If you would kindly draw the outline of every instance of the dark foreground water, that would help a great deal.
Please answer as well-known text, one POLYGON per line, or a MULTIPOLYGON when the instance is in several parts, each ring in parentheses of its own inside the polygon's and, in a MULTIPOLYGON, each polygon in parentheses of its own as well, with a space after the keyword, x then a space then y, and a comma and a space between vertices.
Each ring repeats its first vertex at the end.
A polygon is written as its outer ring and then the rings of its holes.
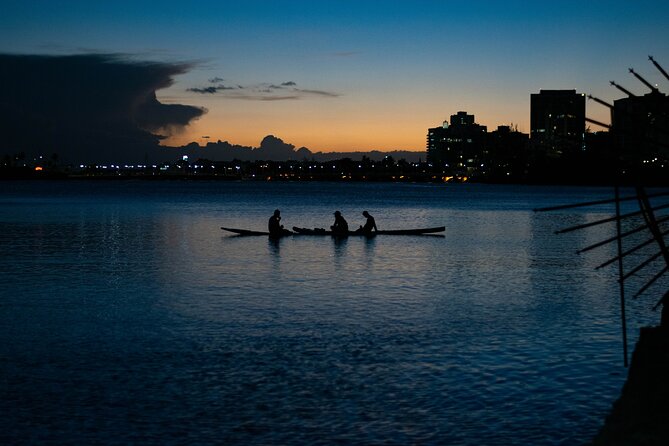
MULTIPOLYGON (((399 444, 472 445, 581 444, 593 437, 624 382, 615 270, 593 270, 597 264, 613 255, 613 247, 577 257, 576 250, 611 235, 612 227, 555 236, 553 230, 607 216, 579 209, 538 215, 533 207, 610 197, 610 189, 554 188, 466 185, 213 182, 70 182, 0 182, 0 444, 17 444, 399 444), (363 223, 361 210, 370 210, 381 228, 447 226, 444 237, 390 237, 335 239, 327 237, 292 237, 273 242, 264 237, 240 237, 224 234, 220 225, 263 230, 273 210, 279 207, 287 226, 328 227, 339 208, 352 226, 363 223)), ((629 308, 633 342, 638 325, 653 319, 646 302, 629 308)))

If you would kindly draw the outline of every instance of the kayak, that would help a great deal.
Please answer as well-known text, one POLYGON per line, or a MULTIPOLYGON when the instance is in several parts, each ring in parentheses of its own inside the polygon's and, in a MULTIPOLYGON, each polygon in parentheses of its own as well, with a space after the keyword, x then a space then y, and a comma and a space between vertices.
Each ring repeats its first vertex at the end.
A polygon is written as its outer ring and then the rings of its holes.
POLYGON ((312 229, 296 227, 293 227, 293 230, 296 235, 323 235, 346 236, 361 235, 365 236, 384 235, 414 235, 431 234, 445 231, 445 226, 438 227, 415 229, 389 230, 379 230, 368 233, 352 231, 345 234, 334 233, 330 231, 322 229, 312 229))
MULTIPOLYGON (((241 229, 229 228, 225 227, 221 227, 221 229, 227 231, 243 236, 269 236, 271 233, 264 231, 257 231, 241 229)), ((278 237, 286 235, 293 235, 293 232, 287 230, 283 230, 286 231, 280 235, 275 235, 272 237, 278 237)))

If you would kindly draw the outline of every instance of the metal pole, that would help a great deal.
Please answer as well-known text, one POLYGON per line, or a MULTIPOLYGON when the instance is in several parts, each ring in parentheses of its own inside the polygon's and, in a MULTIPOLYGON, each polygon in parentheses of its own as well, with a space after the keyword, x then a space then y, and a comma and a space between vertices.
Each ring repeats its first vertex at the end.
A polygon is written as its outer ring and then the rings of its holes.
POLYGON ((665 244, 662 232, 658 224, 658 221, 655 216, 654 212, 657 208, 654 209, 651 205, 648 197, 645 192, 644 188, 638 186, 637 191, 639 198, 640 209, 643 211, 644 218, 649 228, 651 233, 659 245, 660 251, 664 258, 666 264, 669 266, 669 250, 665 244))
POLYGON ((628 368, 628 358, 627 335, 626 323, 625 304, 623 262, 623 252, 621 230, 620 205, 620 199, 619 186, 615 185, 616 221, 617 238, 618 258, 619 280, 620 299, 621 311, 622 330, 624 359, 624 366, 628 368))

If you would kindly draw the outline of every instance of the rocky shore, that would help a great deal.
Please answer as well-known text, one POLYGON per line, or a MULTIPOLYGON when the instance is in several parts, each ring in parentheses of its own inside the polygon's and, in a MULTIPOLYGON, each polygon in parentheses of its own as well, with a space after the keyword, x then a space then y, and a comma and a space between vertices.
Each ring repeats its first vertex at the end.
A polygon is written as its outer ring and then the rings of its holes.
POLYGON ((640 336, 633 354, 628 376, 620 397, 614 404, 611 412, 607 417, 604 425, 591 444, 595 446, 669 446, 669 327, 659 326, 641 328, 640 336))

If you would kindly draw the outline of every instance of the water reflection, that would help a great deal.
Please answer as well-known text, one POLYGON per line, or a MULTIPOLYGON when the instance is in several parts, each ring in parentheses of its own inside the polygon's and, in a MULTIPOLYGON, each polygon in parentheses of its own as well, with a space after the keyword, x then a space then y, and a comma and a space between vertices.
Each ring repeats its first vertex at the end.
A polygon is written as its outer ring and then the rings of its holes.
POLYGON ((365 245, 364 243, 365 252, 366 256, 373 256, 376 243, 376 238, 375 236, 371 236, 369 237, 365 237, 365 245))
MULTIPOLYGON (((119 443, 186 437, 194 443, 263 444, 389 443, 472 444, 579 444, 592 436, 619 390, 621 379, 611 376, 611 364, 618 364, 618 318, 612 318, 606 297, 615 286, 599 277, 572 252, 590 239, 554 237, 551 216, 538 216, 522 209, 515 189, 496 188, 483 198, 462 193, 464 188, 419 188, 403 185, 212 183, 125 184, 134 194, 111 195, 114 206, 95 201, 105 183, 90 184, 94 197, 82 204, 43 206, 40 214, 24 209, 0 210, 0 281, 5 284, 0 321, 0 353, 7 367, 0 367, 2 423, 4 438, 40 440, 39 433, 55 435, 53 443, 96 443, 115 436, 119 443), (279 202, 297 216, 321 215, 353 196, 375 204, 377 218, 391 215, 408 227, 447 225, 446 237, 288 237, 276 240, 257 237, 221 236, 220 224, 252 229, 264 229, 266 210, 279 202), (186 428, 172 419, 192 420, 186 428)), ((63 186, 82 190, 80 183, 63 186)))
POLYGON ((270 254, 274 259, 279 260, 280 260, 280 246, 283 239, 284 238, 278 237, 268 237, 268 250, 270 254))
POLYGON ((332 237, 333 243, 333 255, 335 259, 335 267, 341 267, 341 262, 346 256, 347 251, 348 237, 332 237))

